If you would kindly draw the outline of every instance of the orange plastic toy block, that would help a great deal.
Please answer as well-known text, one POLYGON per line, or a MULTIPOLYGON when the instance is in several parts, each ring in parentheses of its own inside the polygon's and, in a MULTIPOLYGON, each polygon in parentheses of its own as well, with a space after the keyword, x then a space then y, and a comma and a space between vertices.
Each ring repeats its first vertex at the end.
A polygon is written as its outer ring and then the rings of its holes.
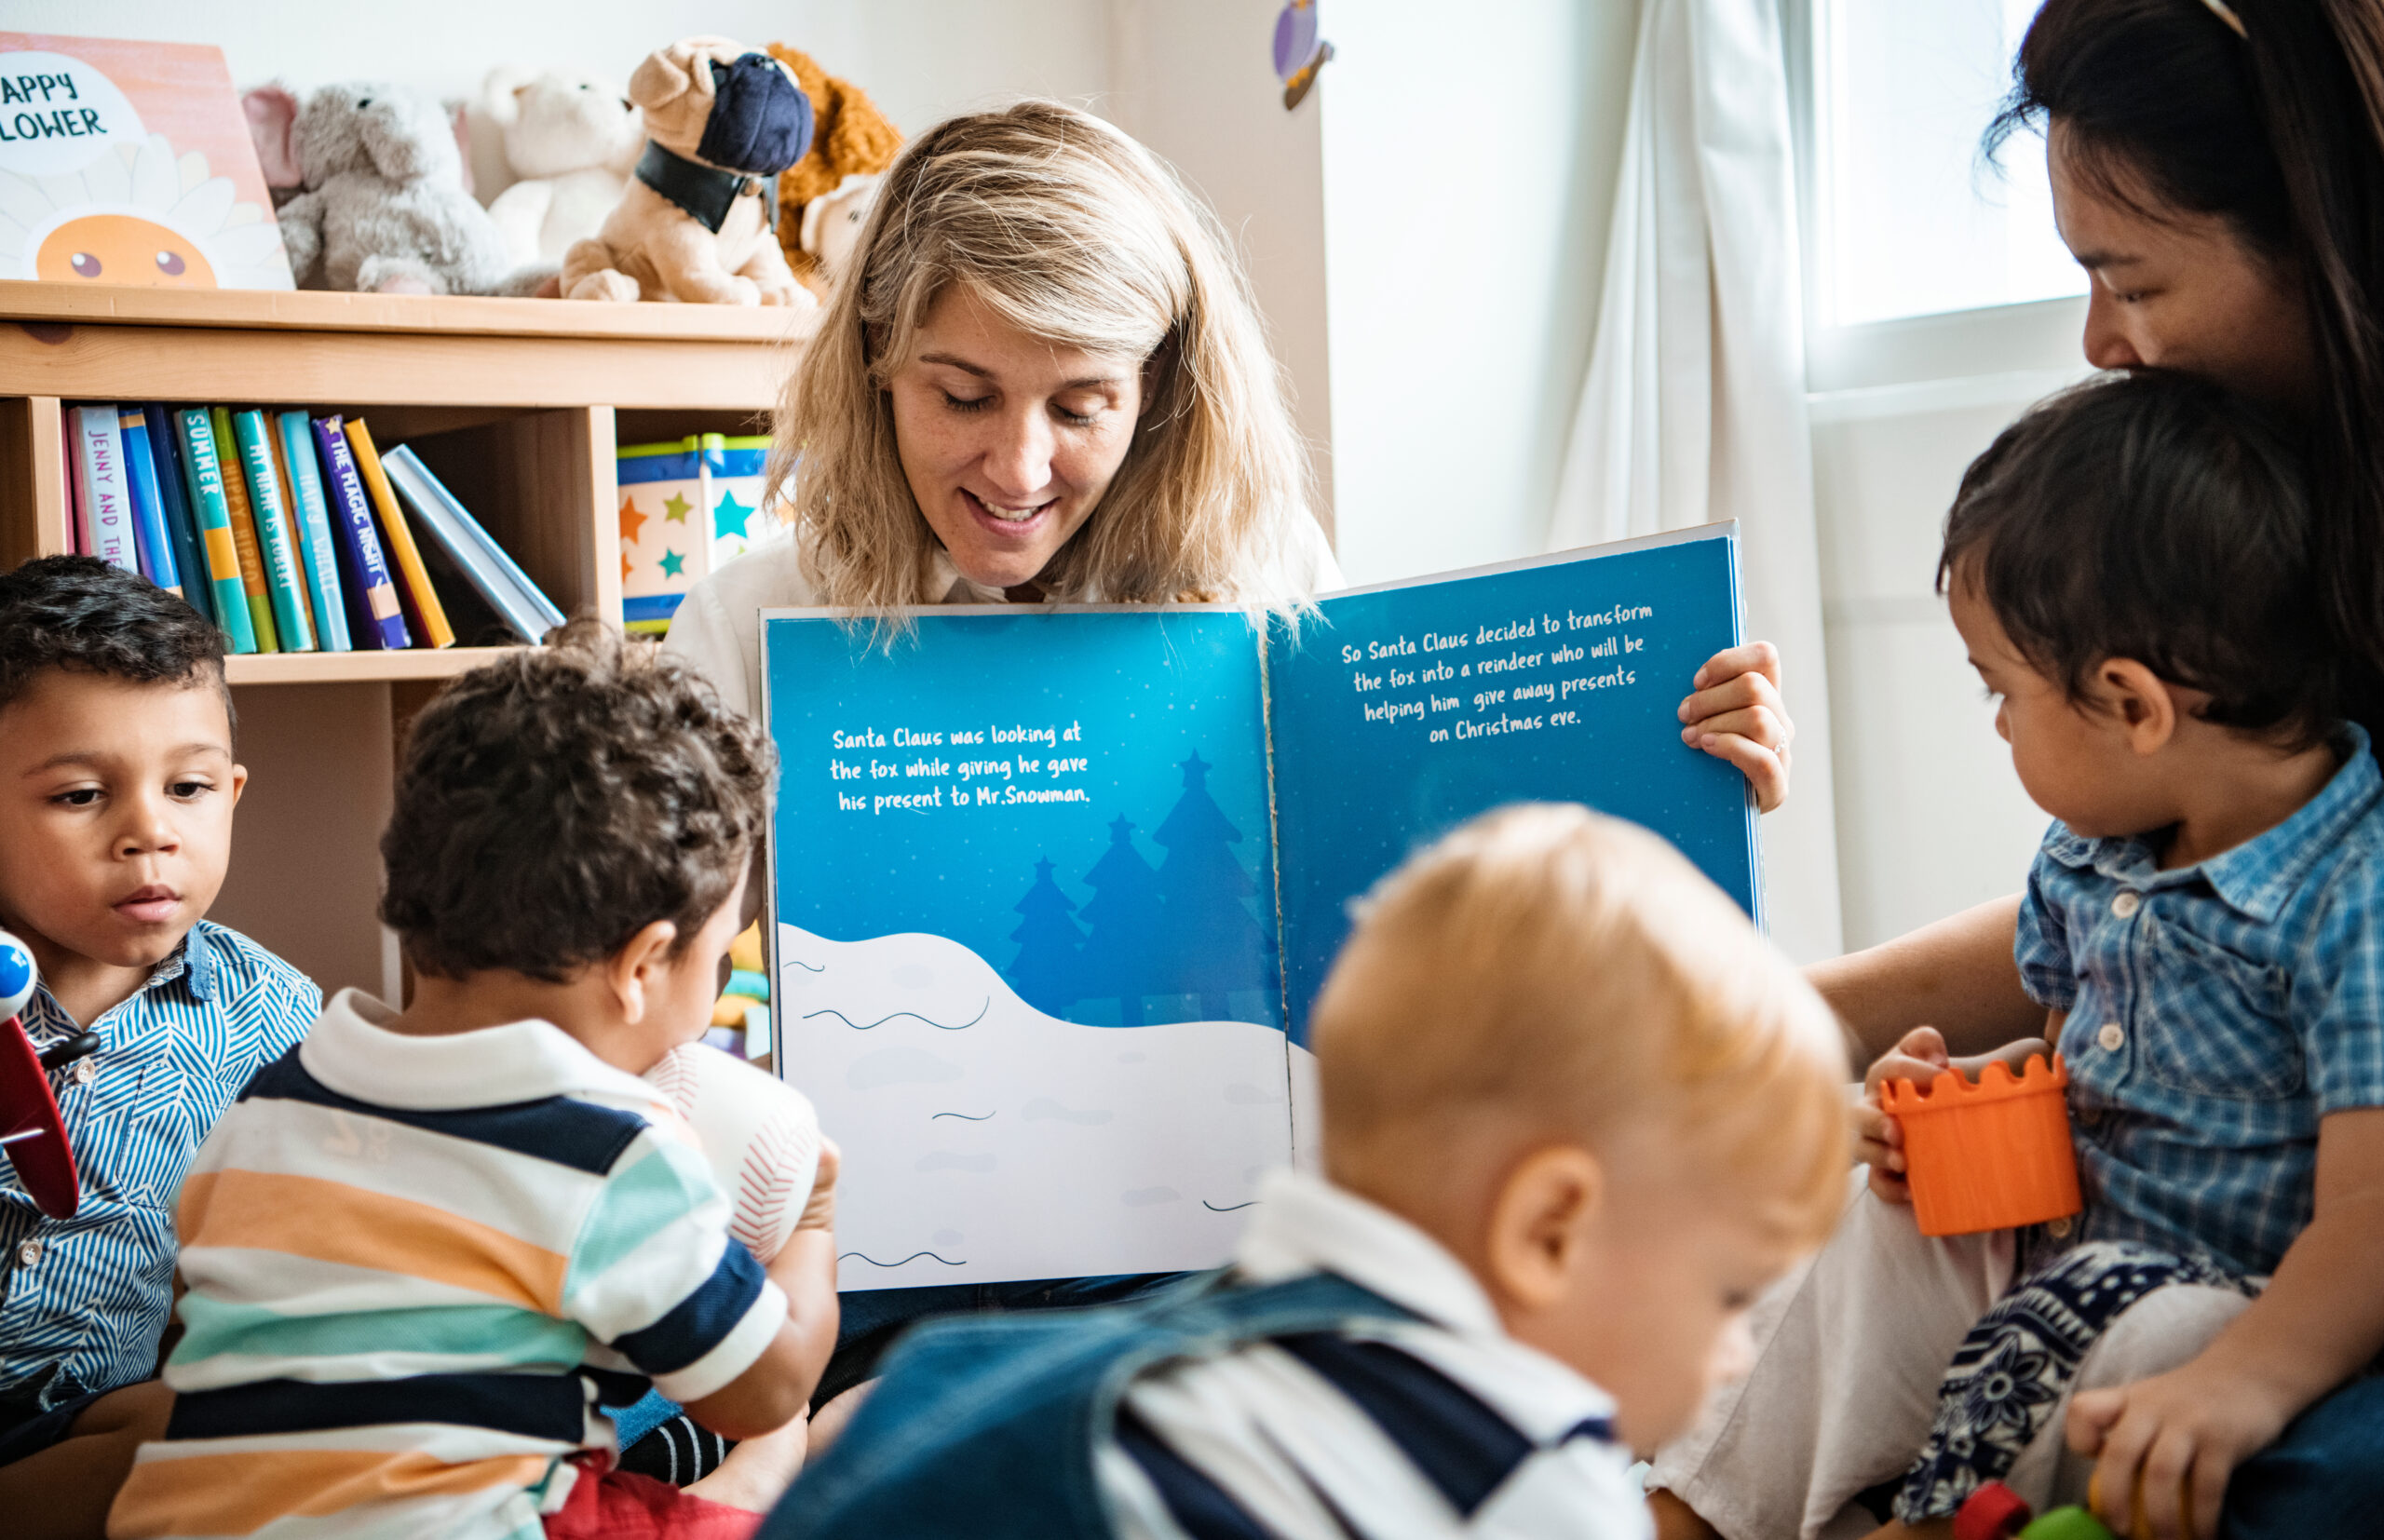
POLYGON ((2065 1060, 2056 1053, 2049 1069, 2041 1055, 2032 1055, 2018 1076, 2001 1062, 1988 1064, 1975 1084, 1952 1068, 1939 1074, 1925 1091, 1909 1079, 1890 1080, 1882 1088, 1882 1108, 1901 1124, 1917 1222, 1925 1236, 1951 1236, 2037 1223, 2077 1213, 2082 1207, 2065 1099, 2068 1078, 2065 1060))

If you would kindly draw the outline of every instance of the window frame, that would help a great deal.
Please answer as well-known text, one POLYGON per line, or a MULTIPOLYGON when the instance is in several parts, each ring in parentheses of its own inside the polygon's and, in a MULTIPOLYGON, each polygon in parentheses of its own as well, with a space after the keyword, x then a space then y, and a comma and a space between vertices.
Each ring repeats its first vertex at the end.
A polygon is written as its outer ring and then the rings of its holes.
POLYGON ((1779 0, 1789 88, 1808 396, 1832 398, 1949 381, 1998 380, 1997 389, 2030 379, 2048 390, 2091 372, 2079 347, 2088 299, 2082 295, 1968 308, 1876 321, 1832 325, 1819 318, 1825 315, 1819 150, 1821 30, 1826 0, 1779 0))

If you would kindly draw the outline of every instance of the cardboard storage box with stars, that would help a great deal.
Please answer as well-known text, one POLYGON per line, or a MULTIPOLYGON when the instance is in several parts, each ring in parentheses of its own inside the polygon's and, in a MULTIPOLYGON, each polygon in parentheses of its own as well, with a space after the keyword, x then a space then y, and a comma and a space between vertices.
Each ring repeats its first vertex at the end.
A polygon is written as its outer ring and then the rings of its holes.
POLYGON ((767 520, 759 519, 769 439, 706 434, 673 442, 623 446, 616 452, 625 624, 631 629, 663 632, 683 596, 697 580, 742 554, 760 536, 767 520))

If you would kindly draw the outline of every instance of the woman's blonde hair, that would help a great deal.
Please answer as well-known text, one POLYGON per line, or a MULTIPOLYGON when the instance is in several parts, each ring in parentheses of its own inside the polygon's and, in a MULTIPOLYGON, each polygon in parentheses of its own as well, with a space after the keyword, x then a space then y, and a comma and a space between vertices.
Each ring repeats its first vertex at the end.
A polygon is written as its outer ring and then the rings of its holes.
POLYGON ((1098 508, 1041 574, 1044 588, 1062 597, 1092 591, 1106 601, 1218 601, 1293 611, 1309 596, 1283 591, 1275 555, 1308 511, 1307 466, 1253 299, 1218 223, 1157 156, 1106 122, 1055 101, 1035 100, 947 120, 912 142, 889 170, 848 269, 781 396, 770 484, 788 487, 806 570, 825 604, 862 612, 940 600, 925 587, 936 544, 900 465, 887 387, 936 300, 963 285, 1002 321, 1047 343, 1140 363, 1145 371, 1145 409, 1125 458, 1098 508))
POLYGON ((1738 1203, 1761 1226, 1808 1246, 1826 1236, 1844 1202, 1849 1161, 1844 1106, 1849 1072, 1841 1033, 1827 1005, 1720 890, 1652 833, 1575 804, 1517 804, 1472 819, 1387 876, 1366 901, 1312 1013, 1327 1166, 1392 1149, 1445 1147, 1453 1120, 1489 1119, 1523 1139, 1579 1139, 1593 1146, 1627 1118, 1655 1114, 1682 1131, 1682 1159, 1719 1204, 1738 1203))

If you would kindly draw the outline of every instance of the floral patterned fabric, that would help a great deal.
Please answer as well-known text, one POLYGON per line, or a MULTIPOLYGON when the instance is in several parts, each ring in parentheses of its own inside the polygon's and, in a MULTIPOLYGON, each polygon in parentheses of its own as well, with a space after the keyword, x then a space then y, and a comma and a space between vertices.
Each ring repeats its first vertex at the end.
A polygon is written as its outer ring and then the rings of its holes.
POLYGON ((2184 1257, 2133 1241, 2095 1241, 2063 1251, 2015 1282, 1969 1332, 1940 1385, 1937 1413, 1929 1438, 1895 1501, 1895 1516, 1908 1524, 1952 1516, 1982 1483, 2004 1477, 2064 1401, 2087 1352, 2119 1316, 2159 1288, 2198 1284, 2254 1294, 2257 1286, 2201 1259, 2184 1257))

